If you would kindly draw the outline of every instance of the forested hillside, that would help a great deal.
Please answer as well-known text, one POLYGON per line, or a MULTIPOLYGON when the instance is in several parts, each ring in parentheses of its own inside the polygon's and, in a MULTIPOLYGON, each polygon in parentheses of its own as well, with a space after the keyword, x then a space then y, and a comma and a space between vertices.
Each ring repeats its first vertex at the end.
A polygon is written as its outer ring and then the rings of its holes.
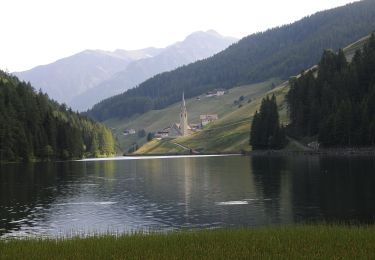
POLYGON ((196 96, 214 88, 229 88, 239 85, 262 81, 272 77, 287 78, 317 63, 323 50, 329 48, 336 50, 372 32, 375 28, 375 0, 365 0, 342 7, 318 13, 294 23, 249 36, 211 58, 181 67, 173 71, 160 74, 144 82, 137 87, 117 96, 105 100, 94 106, 92 110, 88 111, 88 115, 99 120, 117 117, 129 117, 135 114, 141 114, 152 109, 160 109, 179 101, 183 90, 188 98, 196 96))
POLYGON ((326 147, 339 146, 339 147, 352 146, 375 146, 375 38, 374 33, 362 50, 357 50, 353 58, 351 63, 348 63, 343 52, 340 50, 337 55, 331 51, 325 51, 319 64, 317 76, 313 71, 306 72, 300 78, 296 79, 291 82, 291 89, 287 96, 287 101, 289 106, 291 121, 289 128, 290 132, 299 137, 316 137, 321 144, 326 147))
POLYGON ((81 116, 67 108, 65 105, 61 105, 49 99, 47 95, 40 92, 37 94, 30 84, 20 81, 15 77, 4 72, 0 71, 0 161, 18 161, 22 160, 27 161, 37 159, 47 160, 56 159, 64 159, 81 158, 84 156, 101 156, 115 154, 114 141, 111 131, 103 125, 81 116))

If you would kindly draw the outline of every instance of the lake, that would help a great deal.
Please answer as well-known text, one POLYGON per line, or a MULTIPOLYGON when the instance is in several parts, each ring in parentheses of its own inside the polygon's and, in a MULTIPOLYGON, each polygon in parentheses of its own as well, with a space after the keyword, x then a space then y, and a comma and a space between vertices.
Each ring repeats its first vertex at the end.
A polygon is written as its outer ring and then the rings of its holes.
POLYGON ((48 236, 53 237, 102 233, 118 233, 155 230, 162 231, 181 229, 254 226, 262 226, 274 224, 313 223, 317 222, 352 223, 374 223, 375 215, 375 160, 371 157, 335 157, 301 156, 288 157, 206 156, 202 157, 139 158, 122 158, 114 160, 99 160, 0 165, 0 237, 48 236))

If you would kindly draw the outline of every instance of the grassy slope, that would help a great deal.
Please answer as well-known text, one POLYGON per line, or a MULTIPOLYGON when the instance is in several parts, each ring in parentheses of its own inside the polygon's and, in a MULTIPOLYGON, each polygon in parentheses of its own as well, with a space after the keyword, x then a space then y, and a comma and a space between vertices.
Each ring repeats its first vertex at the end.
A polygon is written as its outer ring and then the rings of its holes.
POLYGON ((253 229, 215 230, 184 232, 175 232, 167 234, 152 234, 148 235, 138 234, 118 237, 106 236, 81 239, 51 240, 28 240, 0 241, 0 259, 142 259, 260 259, 270 258, 285 259, 375 259, 375 226, 363 227, 333 226, 317 225, 319 226, 301 226, 277 227, 253 229))
MULTIPOLYGON (((263 83, 238 87, 229 90, 229 93, 220 97, 212 97, 208 98, 204 96, 200 96, 201 99, 194 98, 186 100, 186 104, 188 112, 188 119, 190 123, 200 123, 199 116, 202 114, 209 114, 214 113, 218 114, 220 118, 239 109, 238 105, 234 105, 234 101, 239 99, 240 95, 245 97, 244 104, 251 98, 252 99, 261 96, 270 89, 273 82, 276 84, 281 81, 275 80, 270 80, 263 83)), ((177 103, 164 109, 150 111, 145 114, 129 119, 115 119, 104 122, 112 128, 115 128, 115 134, 119 143, 121 148, 125 151, 135 142, 142 144, 146 142, 146 138, 138 138, 137 135, 123 136, 121 133, 128 128, 133 128, 137 130, 144 129, 148 132, 155 132, 174 123, 179 121, 180 103, 177 103)))
POLYGON ((187 151, 181 147, 172 143, 169 139, 160 140, 155 139, 145 144, 133 154, 182 154, 190 152, 188 151, 187 151))
POLYGON ((284 99, 288 89, 288 84, 282 84, 276 88, 262 95, 255 99, 250 103, 246 103, 241 107, 229 113, 219 120, 211 124, 203 131, 194 134, 190 136, 176 139, 175 141, 193 149, 199 150, 210 153, 210 152, 217 153, 226 152, 224 153, 237 152, 244 150, 249 150, 249 135, 250 123, 252 120, 252 116, 259 107, 262 99, 266 94, 270 95, 275 94, 278 102, 282 106, 279 106, 280 114, 282 120, 285 124, 287 118, 286 113, 286 109, 284 99))
POLYGON ((354 55, 357 50, 362 48, 365 43, 366 43, 370 36, 366 36, 344 48, 343 50, 345 54, 348 61, 351 61, 354 55))

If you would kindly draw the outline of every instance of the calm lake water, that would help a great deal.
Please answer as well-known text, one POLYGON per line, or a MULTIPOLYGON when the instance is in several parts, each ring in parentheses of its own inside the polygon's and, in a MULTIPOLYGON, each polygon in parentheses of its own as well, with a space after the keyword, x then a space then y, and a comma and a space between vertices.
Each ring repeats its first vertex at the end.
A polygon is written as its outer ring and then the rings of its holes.
POLYGON ((223 157, 148 158, 144 159, 89 161, 0 165, 0 237, 27 236, 53 236, 116 232, 125 232, 150 229, 165 230, 199 228, 250 226, 262 226, 272 224, 281 224, 319 222, 375 223, 375 158, 367 157, 316 157, 312 156, 282 157, 260 157, 228 156, 223 157))

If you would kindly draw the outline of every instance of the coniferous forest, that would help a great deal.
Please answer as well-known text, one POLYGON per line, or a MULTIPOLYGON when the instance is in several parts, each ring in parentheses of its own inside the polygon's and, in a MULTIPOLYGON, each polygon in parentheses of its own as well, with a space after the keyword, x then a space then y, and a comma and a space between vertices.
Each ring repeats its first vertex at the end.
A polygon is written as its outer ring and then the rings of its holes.
POLYGON ((375 146, 375 38, 374 33, 362 50, 357 51, 351 63, 346 61, 343 51, 340 50, 337 54, 328 50, 324 52, 319 64, 317 72, 311 71, 306 72, 298 79, 291 80, 291 88, 287 96, 291 122, 289 130, 294 135, 300 137, 308 136, 312 137, 316 137, 321 144, 326 147, 336 147, 375 146))
POLYGON ((115 143, 111 131, 103 125, 95 122, 74 112, 63 105, 49 99, 47 95, 40 92, 38 94, 29 83, 21 82, 15 77, 4 72, 0 71, 0 161, 18 161, 65 159, 81 158, 85 156, 100 156, 111 155, 115 153, 115 143))
POLYGON ((250 144, 254 150, 271 149, 280 149, 284 147, 286 143, 285 130, 283 126, 280 126, 279 119, 278 110, 274 94, 271 99, 267 96, 266 98, 262 100, 259 113, 256 111, 252 122, 250 136, 250 144))

